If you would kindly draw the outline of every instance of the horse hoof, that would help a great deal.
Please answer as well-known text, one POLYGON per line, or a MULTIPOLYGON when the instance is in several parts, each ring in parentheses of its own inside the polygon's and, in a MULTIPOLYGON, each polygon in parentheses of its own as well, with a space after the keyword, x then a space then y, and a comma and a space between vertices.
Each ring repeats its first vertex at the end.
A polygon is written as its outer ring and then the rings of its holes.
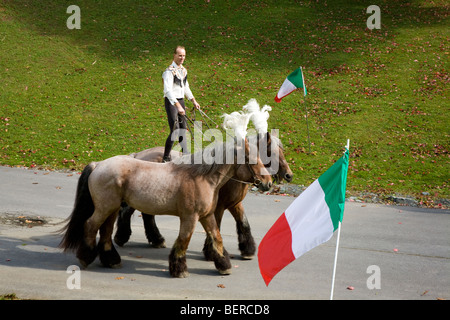
POLYGON ((254 255, 241 255, 241 259, 244 260, 252 260, 254 257, 254 255))
POLYGON ((90 263, 85 262, 84 260, 78 259, 82 269, 86 269, 90 263))
POLYGON ((161 241, 163 242, 157 243, 154 242, 150 243, 150 245, 153 249, 154 248, 166 248, 166 244, 165 241, 161 241))
POLYGON ((122 239, 120 238, 116 235, 114 238, 114 241, 118 246, 123 247, 126 242, 127 244, 128 240, 129 239, 124 240, 126 239, 122 239))
POLYGON ((221 275, 230 275, 232 273, 232 269, 228 269, 224 270, 218 270, 221 275))
POLYGON ((122 268, 122 264, 121 262, 117 264, 109 265, 108 267, 112 269, 118 269, 122 268))
POLYGON ((176 251, 173 247, 172 250, 169 256, 169 272, 172 277, 177 278, 184 278, 188 276, 188 271, 186 263, 186 257, 185 255, 177 257, 176 256, 176 251))
POLYGON ((83 242, 81 246, 78 248, 76 256, 78 259, 82 267, 85 268, 95 260, 97 256, 98 252, 96 247, 92 248, 91 248, 83 242))
POLYGON ((111 250, 105 251, 102 245, 99 245, 99 255, 100 261, 104 267, 113 268, 120 268, 121 266, 121 258, 120 256, 114 247, 112 245, 111 250))
POLYGON ((169 271, 171 277, 176 278, 185 278, 189 276, 189 272, 186 270, 187 271, 175 272, 172 271, 172 272, 169 271))
POLYGON ((187 271, 183 271, 185 272, 182 272, 176 275, 172 275, 172 277, 179 278, 187 278, 189 276, 189 272, 187 271))

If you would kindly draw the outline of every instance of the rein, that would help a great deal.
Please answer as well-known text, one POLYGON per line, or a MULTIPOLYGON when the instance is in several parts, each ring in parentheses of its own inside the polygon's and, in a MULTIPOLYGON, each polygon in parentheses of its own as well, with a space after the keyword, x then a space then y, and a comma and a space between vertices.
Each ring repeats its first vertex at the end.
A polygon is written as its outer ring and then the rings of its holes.
POLYGON ((261 180, 257 178, 256 179, 256 175, 249 163, 246 163, 252 175, 253 180, 254 180, 253 182, 249 182, 237 179, 229 176, 225 174, 218 172, 222 175, 228 178, 231 180, 244 184, 257 186, 261 184, 261 180))
MULTIPOLYGON (((204 112, 200 109, 197 109, 202 117, 203 117, 203 121, 206 125, 208 129, 211 129, 207 122, 205 121, 205 117, 206 118, 210 121, 215 125, 216 125, 216 128, 220 128, 226 135, 228 135, 234 139, 234 135, 233 137, 230 133, 223 129, 221 125, 219 125, 213 120, 204 112)), ((195 128, 196 109, 197 108, 193 107, 193 120, 188 117, 185 114, 184 116, 188 123, 189 121, 195 128)))

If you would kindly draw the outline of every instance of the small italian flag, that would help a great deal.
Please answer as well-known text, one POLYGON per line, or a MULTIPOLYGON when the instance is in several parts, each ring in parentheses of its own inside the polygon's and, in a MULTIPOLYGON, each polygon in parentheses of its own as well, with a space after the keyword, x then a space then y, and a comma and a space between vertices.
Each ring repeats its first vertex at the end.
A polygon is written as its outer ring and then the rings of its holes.
POLYGON ((290 263, 311 249, 329 240, 343 218, 349 153, 348 148, 343 156, 303 192, 294 201, 279 218, 263 238, 258 249, 258 261, 261 274, 267 286, 275 275, 290 263))
POLYGON ((274 100, 278 103, 282 101, 280 100, 294 91, 299 88, 303 88, 304 92, 304 96, 306 96, 307 92, 301 67, 299 67, 286 78, 279 90, 274 100))

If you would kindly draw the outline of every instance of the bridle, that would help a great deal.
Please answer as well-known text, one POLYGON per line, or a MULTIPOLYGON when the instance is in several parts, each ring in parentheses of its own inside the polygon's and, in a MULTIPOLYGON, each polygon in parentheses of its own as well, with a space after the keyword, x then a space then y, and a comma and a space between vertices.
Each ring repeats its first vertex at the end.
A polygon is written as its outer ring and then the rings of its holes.
POLYGON ((252 174, 253 182, 249 182, 237 179, 226 175, 227 174, 221 174, 230 179, 231 180, 244 184, 258 186, 263 182, 255 176, 257 176, 255 172, 249 163, 246 163, 247 166, 251 174, 252 174))
POLYGON ((256 177, 257 176, 255 172, 250 164, 250 163, 247 162, 246 164, 249 170, 252 175, 253 181, 253 183, 249 183, 247 184, 252 184, 256 186, 259 186, 262 182, 261 180, 256 177))

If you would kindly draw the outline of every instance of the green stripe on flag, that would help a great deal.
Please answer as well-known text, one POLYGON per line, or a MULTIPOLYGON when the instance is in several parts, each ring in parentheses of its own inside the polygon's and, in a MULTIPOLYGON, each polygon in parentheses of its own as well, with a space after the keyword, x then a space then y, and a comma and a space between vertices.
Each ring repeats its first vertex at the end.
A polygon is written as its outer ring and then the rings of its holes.
POLYGON ((346 185, 348 166, 349 151, 347 150, 344 155, 331 167, 323 174, 318 179, 321 187, 325 194, 325 200, 329 208, 332 222, 335 230, 339 227, 339 222, 342 222, 344 209, 345 199, 346 185))
POLYGON ((300 67, 297 69, 289 75, 288 75, 287 79, 297 88, 302 88, 304 89, 304 93, 306 96, 306 89, 304 85, 304 81, 301 67, 300 67))

